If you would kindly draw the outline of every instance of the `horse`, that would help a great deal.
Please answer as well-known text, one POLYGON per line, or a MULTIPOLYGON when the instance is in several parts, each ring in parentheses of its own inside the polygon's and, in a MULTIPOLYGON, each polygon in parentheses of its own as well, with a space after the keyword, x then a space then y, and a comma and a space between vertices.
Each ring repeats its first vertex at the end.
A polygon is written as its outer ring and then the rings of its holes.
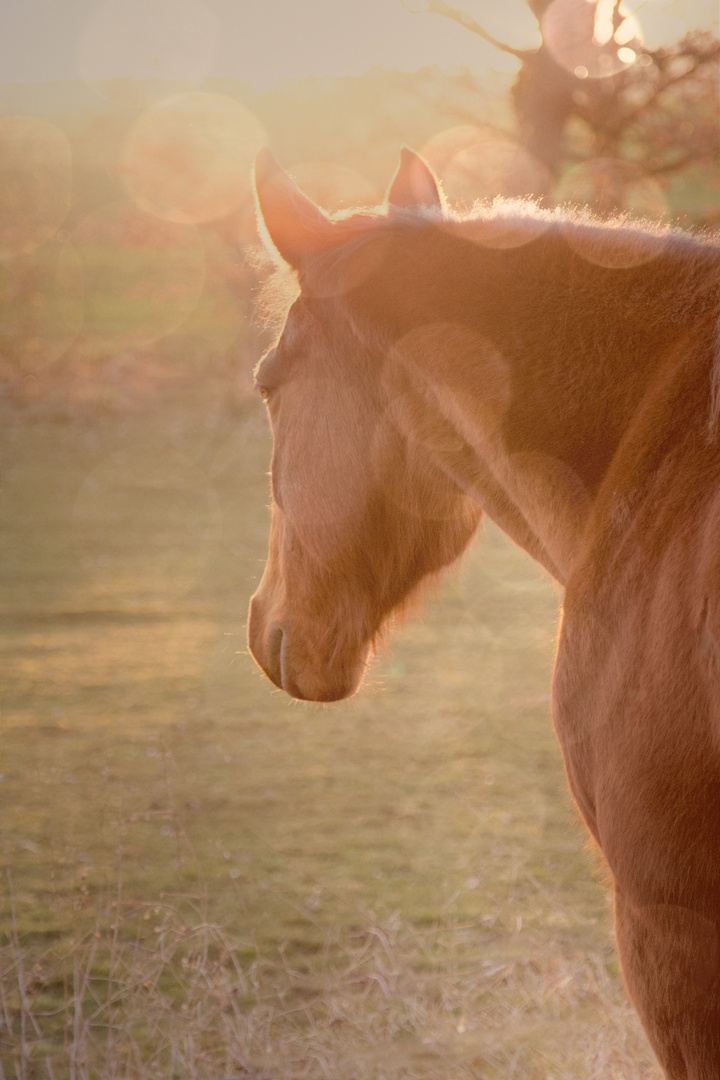
POLYGON ((449 212, 436 177, 422 158, 405 148, 383 208, 329 217, 301 192, 268 151, 260 151, 254 172, 260 223, 270 246, 296 274, 299 290, 278 341, 259 362, 254 381, 267 406, 273 438, 271 524, 267 565, 250 605, 248 631, 250 652, 273 683, 297 699, 331 703, 357 690, 377 638, 424 584, 462 556, 485 513, 565 587, 550 706, 573 799, 610 868, 617 947, 624 981, 657 1056, 669 1080, 717 1080, 720 1075, 720 413, 720 242, 659 226, 595 219, 578 211, 541 209, 529 202, 497 202, 462 214, 449 212))

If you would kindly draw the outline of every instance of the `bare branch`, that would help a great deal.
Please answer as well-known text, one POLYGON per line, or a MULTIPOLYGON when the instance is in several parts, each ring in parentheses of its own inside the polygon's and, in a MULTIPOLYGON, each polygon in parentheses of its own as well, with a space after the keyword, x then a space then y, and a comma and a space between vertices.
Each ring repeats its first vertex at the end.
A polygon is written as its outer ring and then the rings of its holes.
POLYGON ((632 11, 628 12, 625 18, 629 18, 636 15, 643 8, 648 4, 649 0, 641 0, 638 4, 632 11))
MULTIPOLYGON (((684 80, 689 76, 694 74, 705 64, 711 62, 720 56, 720 41, 715 47, 701 54, 694 52, 689 52, 685 54, 693 57, 697 61, 685 70, 674 76, 669 77, 663 80, 643 103, 631 111, 624 113, 621 119, 621 127, 625 125, 638 117, 642 112, 655 103, 660 96, 670 87, 684 80)), ((654 57, 655 53, 649 52, 650 56, 654 57)))
POLYGON ((488 43, 499 50, 522 60, 533 50, 523 50, 514 48, 500 41, 487 32, 469 13, 451 6, 444 0, 427 0, 427 12, 437 14, 456 22, 464 28, 475 34, 488 43))

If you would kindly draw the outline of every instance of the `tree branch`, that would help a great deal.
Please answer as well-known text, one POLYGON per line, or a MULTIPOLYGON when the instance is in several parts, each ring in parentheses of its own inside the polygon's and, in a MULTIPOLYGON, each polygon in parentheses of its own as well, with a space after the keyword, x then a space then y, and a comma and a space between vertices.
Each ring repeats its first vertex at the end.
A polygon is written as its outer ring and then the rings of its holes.
POLYGON ((523 50, 514 48, 500 41, 487 32, 469 13, 451 6, 444 0, 427 0, 427 13, 437 14, 456 22, 464 28, 475 34, 495 48, 520 60, 524 59, 532 50, 523 50))
MULTIPOLYGON (((694 74, 707 63, 711 62, 720 56, 720 41, 715 47, 704 53, 690 52, 678 55, 692 56, 695 61, 693 65, 677 75, 666 78, 659 84, 645 101, 630 111, 623 113, 620 119, 619 129, 636 119, 662 95, 667 89, 694 74)), ((651 57, 656 58, 661 51, 648 53, 651 57)))

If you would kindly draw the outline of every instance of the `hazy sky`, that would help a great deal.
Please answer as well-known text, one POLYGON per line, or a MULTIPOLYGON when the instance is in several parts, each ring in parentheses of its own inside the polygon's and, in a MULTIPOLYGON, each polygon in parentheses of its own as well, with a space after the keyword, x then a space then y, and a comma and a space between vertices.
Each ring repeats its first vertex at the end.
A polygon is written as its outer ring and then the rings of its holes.
MULTIPOLYGON (((234 78, 266 86, 289 76, 359 74, 376 63, 412 70, 429 63, 513 70, 511 61, 460 27, 436 16, 413 14, 398 0, 111 0, 98 4, 96 0, 7 0, 0 7, 0 82, 32 82, 83 77, 90 80, 125 76, 199 79, 205 76, 234 78)), ((695 26, 718 28, 718 0, 646 0, 639 11, 648 44, 674 39, 695 26)), ((498 37, 518 46, 534 43, 535 23, 522 0, 455 0, 498 37)), ((408 7, 422 8, 424 0, 406 0, 408 7)), ((629 11, 641 6, 641 0, 629 0, 629 11)))

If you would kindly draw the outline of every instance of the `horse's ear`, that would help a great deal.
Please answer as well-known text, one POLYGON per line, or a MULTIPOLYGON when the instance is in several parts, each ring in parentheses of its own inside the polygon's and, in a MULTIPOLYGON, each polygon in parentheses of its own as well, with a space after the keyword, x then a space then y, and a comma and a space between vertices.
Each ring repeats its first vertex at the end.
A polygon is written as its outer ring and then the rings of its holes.
POLYGON ((437 180, 429 165, 418 154, 406 147, 402 147, 400 164, 388 190, 387 201, 390 207, 407 208, 430 208, 444 210, 444 199, 437 180))
POLYGON ((259 224, 282 257, 295 269, 299 269, 310 256, 333 246, 336 241, 332 222, 298 187, 278 163, 268 148, 262 148, 256 157, 254 179, 259 215, 259 224))

